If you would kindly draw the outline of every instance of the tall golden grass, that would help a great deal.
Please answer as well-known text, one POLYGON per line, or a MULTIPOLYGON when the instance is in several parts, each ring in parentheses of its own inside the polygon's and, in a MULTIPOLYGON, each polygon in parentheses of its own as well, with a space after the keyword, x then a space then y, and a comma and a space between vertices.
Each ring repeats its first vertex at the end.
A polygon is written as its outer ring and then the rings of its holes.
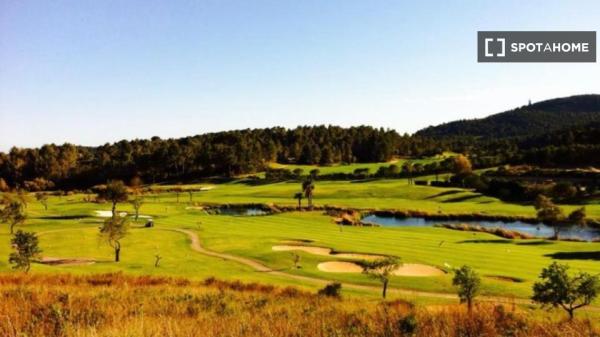
POLYGON ((409 303, 400 301, 387 302, 359 299, 338 299, 325 297, 291 288, 281 288, 253 283, 227 282, 211 279, 199 283, 181 279, 109 274, 84 276, 64 275, 28 275, 15 273, 0 275, 0 336, 13 337, 33 336, 122 337, 154 336, 158 337, 221 336, 333 336, 421 336, 426 337, 517 336, 600 336, 599 328, 588 320, 558 321, 534 317, 524 312, 513 312, 500 306, 482 305, 469 314, 460 306, 438 307, 434 310, 414 307, 409 303))

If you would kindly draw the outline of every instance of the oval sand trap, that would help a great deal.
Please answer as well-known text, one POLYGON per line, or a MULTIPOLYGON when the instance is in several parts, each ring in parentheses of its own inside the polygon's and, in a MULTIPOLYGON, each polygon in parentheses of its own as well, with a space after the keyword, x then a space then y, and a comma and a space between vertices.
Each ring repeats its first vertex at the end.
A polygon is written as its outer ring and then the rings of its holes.
POLYGON ((361 273, 363 269, 358 264, 349 262, 330 261, 332 262, 325 262, 317 264, 317 268, 322 271, 334 273, 361 273))
POLYGON ((365 254, 351 253, 334 253, 336 254, 331 254, 331 256, 335 257, 351 259, 371 260, 375 260, 381 258, 385 257, 384 256, 376 255, 365 254))
POLYGON ((310 246, 296 245, 278 245, 272 247, 272 250, 277 251, 291 251, 298 250, 317 255, 328 256, 351 259, 374 260, 378 258, 382 258, 384 256, 366 254, 352 253, 332 253, 332 250, 330 248, 310 246))
POLYGON ((273 245, 272 250, 277 251, 292 251, 297 250, 306 252, 311 254, 329 256, 331 252, 331 249, 327 248, 310 246, 292 245, 277 245, 279 246, 274 246, 273 245))
POLYGON ((442 270, 432 266, 421 264, 406 263, 394 271, 394 275, 403 276, 411 276, 415 277, 426 276, 440 276, 446 273, 442 270))
MULTIPOLYGON (((112 212, 110 211, 97 210, 93 212, 95 212, 95 216, 99 217, 106 218, 112 217, 112 212)), ((123 217, 127 215, 127 212, 119 212, 119 216, 123 217)))
MULTIPOLYGON (((417 277, 436 276, 440 276, 445 274, 445 272, 435 267, 421 264, 408 263, 403 265, 394 271, 393 274, 399 276, 417 277)), ((350 262, 335 262, 326 262, 318 264, 318 269, 322 271, 336 273, 359 273, 363 271, 363 268, 358 264, 350 262)))

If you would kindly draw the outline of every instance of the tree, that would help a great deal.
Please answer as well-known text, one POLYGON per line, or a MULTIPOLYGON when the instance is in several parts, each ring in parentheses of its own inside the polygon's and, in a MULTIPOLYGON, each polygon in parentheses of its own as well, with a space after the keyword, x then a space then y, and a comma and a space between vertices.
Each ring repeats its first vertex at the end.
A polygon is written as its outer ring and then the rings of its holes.
POLYGON ((10 227, 10 234, 13 234, 15 225, 19 225, 24 223, 26 219, 26 215, 23 204, 19 199, 9 199, 7 198, 5 202, 5 206, 0 212, 0 218, 1 222, 8 223, 10 227))
POLYGON ((176 194, 176 202, 179 203, 179 199, 180 195, 183 191, 184 190, 180 187, 176 187, 171 190, 176 194))
POLYGON ((302 168, 296 168, 292 171, 296 179, 300 179, 304 171, 302 168))
POLYGON ((320 173, 320 170, 316 168, 309 171, 311 179, 313 179, 313 180, 317 178, 320 173))
POLYGON ((301 268, 300 264, 301 258, 301 256, 299 254, 292 252, 292 258, 294 266, 297 269, 301 268))
POLYGON ((534 203, 534 207, 537 212, 537 216, 538 220, 549 225, 553 227, 554 233, 554 239, 558 240, 559 238, 560 230, 566 225, 563 221, 564 217, 562 209, 554 204, 549 198, 539 194, 534 203))
POLYGON ((436 182, 439 181, 439 175, 441 168, 439 162, 435 161, 430 164, 430 171, 434 172, 435 174, 435 180, 436 182))
POLYGON ((455 270, 455 274, 452 282, 454 286, 458 287, 458 295, 461 303, 467 303, 468 311, 471 312, 474 298, 476 297, 479 291, 481 280, 477 273, 470 267, 465 265, 460 268, 455 270))
POLYGON ((469 159, 465 156, 461 154, 460 154, 454 157, 454 173, 457 175, 466 175, 471 173, 472 171, 472 165, 469 159))
POLYGON ((121 241, 128 233, 129 227, 129 223, 127 217, 112 217, 106 219, 103 225, 100 229, 100 237, 106 241, 115 251, 115 262, 120 262, 121 241))
POLYGON ((302 184, 302 189, 305 197, 307 198, 308 202, 308 206, 309 210, 312 210, 313 206, 312 200, 314 192, 315 186, 311 178, 307 180, 305 180, 302 184))
POLYGON ((190 205, 193 201, 193 192, 195 192, 191 189, 189 189, 187 190, 189 197, 189 199, 190 205))
POLYGON ((402 167, 402 171, 407 177, 408 186, 414 184, 413 175, 413 166, 411 162, 409 161, 405 162, 402 167))
POLYGON ((382 296, 385 300, 388 285, 390 277, 395 270, 402 265, 401 261, 397 257, 390 256, 382 258, 372 261, 365 261, 365 264, 363 266, 363 273, 375 279, 379 280, 382 284, 382 296))
POLYGON ((11 240, 11 243, 15 250, 15 252, 11 253, 9 257, 9 263, 14 264, 13 269, 22 269, 26 272, 30 271, 31 260, 36 257, 41 253, 41 250, 38 246, 39 242, 35 233, 18 230, 11 240))
POLYGON ((569 221, 575 225, 581 226, 585 226, 586 224, 586 211, 585 207, 580 207, 569 214, 568 219, 569 221))
POLYGON ((593 276, 584 272, 580 272, 572 277, 568 275, 569 266, 559 264, 555 262, 543 269, 540 275, 541 281, 535 283, 533 287, 533 294, 532 299, 536 302, 540 303, 544 306, 550 305, 554 307, 560 307, 568 313, 570 319, 573 319, 575 310, 588 305, 597 297, 600 290, 600 280, 598 276, 593 276))
POLYGON ((570 183, 568 182, 558 182, 552 189, 552 195, 558 198, 564 198, 566 199, 574 197, 577 193, 577 188, 570 183))
POLYGON ((130 201, 135 211, 135 221, 137 221, 139 217, 139 211, 144 202, 144 199, 141 197, 137 196, 132 200, 130 201))
POLYGON ((43 205, 45 210, 47 210, 48 209, 47 204, 48 200, 48 196, 45 193, 39 192, 35 194, 36 200, 37 200, 43 205))
POLYGON ((298 201, 298 209, 301 210, 301 202, 303 198, 303 194, 302 192, 298 192, 294 194, 294 199, 297 199, 298 201))
POLYGON ((117 203, 127 201, 128 197, 128 193, 127 188, 124 183, 120 180, 112 180, 107 183, 106 187, 98 191, 98 197, 110 201, 112 204, 112 216, 116 218, 116 207, 117 203))

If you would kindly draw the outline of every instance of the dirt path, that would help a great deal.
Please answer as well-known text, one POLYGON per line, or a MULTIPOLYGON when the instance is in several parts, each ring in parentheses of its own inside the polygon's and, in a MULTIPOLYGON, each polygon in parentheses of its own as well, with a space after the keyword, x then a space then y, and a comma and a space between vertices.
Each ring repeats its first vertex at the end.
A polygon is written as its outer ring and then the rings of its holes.
MULTIPOLYGON (((298 280, 320 285, 326 285, 332 281, 313 277, 292 274, 280 271, 274 270, 257 261, 247 258, 211 251, 203 247, 197 234, 191 230, 181 229, 161 229, 164 230, 179 232, 187 235, 191 242, 190 248, 200 253, 210 256, 237 262, 251 267, 259 272, 266 272, 270 274, 290 279, 298 280)), ((454 294, 419 291, 395 288, 389 288, 388 293, 407 296, 450 299, 458 301, 458 297, 454 294)), ((478 300, 500 303, 519 304, 531 304, 530 300, 519 298, 480 296, 478 300)), ((362 285, 351 283, 342 282, 343 288, 356 290, 376 292, 381 292, 381 287, 362 285)))

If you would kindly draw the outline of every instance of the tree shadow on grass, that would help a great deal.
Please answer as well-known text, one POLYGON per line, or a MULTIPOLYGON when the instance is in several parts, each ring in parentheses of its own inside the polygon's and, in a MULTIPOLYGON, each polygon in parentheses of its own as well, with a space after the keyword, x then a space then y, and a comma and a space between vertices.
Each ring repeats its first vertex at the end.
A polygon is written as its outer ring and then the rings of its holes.
POLYGON ((478 198, 482 196, 481 194, 473 194, 475 195, 470 195, 457 197, 448 199, 443 201, 445 203, 453 203, 466 201, 472 199, 478 198))
POLYGON ((549 241, 539 240, 535 240, 537 241, 529 241, 515 243, 518 245, 529 246, 531 246, 548 245, 555 244, 555 242, 549 241))
POLYGON ((551 254, 547 254, 543 256, 550 257, 553 259, 564 260, 591 260, 600 261, 600 251, 588 251, 586 252, 559 252, 551 254))
POLYGON ((70 220, 87 218, 91 218, 91 216, 87 214, 79 214, 75 215, 71 215, 51 216, 43 216, 39 217, 39 219, 48 220, 70 220))
POLYGON ((497 244, 509 244, 514 243, 510 240, 495 239, 487 240, 479 240, 475 239, 473 240, 465 240, 457 242, 457 244, 463 244, 474 243, 478 244, 482 243, 497 244))
POLYGON ((423 199, 432 199, 443 196, 455 194, 462 192, 461 190, 449 190, 447 191, 441 192, 437 194, 429 196, 423 199))

